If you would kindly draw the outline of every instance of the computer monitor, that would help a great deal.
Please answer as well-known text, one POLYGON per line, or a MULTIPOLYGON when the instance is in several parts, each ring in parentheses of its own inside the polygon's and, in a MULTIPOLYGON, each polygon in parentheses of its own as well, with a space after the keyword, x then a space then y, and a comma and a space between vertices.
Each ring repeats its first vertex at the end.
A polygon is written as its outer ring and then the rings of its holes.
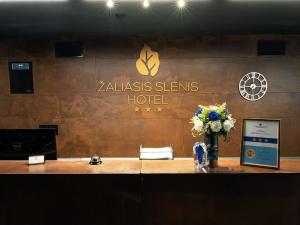
POLYGON ((29 156, 34 155, 44 155, 45 159, 52 160, 57 160, 56 145, 56 140, 55 129, 49 129, 43 128, 41 129, 0 129, 0 160, 27 160, 29 156))

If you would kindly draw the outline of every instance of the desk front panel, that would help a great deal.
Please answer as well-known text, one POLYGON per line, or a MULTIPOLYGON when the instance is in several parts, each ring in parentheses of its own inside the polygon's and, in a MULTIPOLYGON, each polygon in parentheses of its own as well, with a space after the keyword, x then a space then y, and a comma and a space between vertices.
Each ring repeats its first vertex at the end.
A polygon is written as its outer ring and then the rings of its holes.
POLYGON ((165 161, 113 160, 104 159, 102 165, 90 166, 87 161, 47 161, 45 165, 28 166, 25 161, 0 161, 0 225, 51 225, 55 224, 90 225, 102 224, 107 225, 183 225, 203 224, 207 225, 232 224, 251 225, 255 224, 264 225, 300 225, 300 177, 299 160, 282 160, 282 170, 275 170, 244 166, 240 166, 238 160, 220 159, 220 167, 210 171, 206 174, 195 171, 192 159, 182 159, 171 161, 165 161))
POLYGON ((140 179, 139 175, 117 175, 111 174, 107 175, 99 174, 83 174, 73 174, 61 175, 57 174, 39 175, 2 175, 0 177, 0 225, 53 225, 57 224, 68 225, 117 225, 121 224, 128 225, 141 225, 141 192, 140 179))
POLYGON ((203 176, 195 174, 143 174, 143 217, 144 225, 193 225, 197 224, 214 225, 300 225, 300 174, 278 174, 262 173, 260 174, 207 174, 203 176))

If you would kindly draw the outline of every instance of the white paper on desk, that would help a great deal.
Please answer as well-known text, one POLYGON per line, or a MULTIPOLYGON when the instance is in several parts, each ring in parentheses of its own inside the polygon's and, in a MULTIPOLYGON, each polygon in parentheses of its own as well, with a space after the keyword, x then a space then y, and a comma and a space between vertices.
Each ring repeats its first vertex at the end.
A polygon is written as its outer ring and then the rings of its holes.
POLYGON ((45 162, 45 158, 44 155, 38 155, 34 156, 29 156, 28 163, 28 165, 43 164, 45 162))
POLYGON ((163 147, 161 148, 141 148, 140 151, 140 159, 173 159, 173 149, 170 147, 163 147))

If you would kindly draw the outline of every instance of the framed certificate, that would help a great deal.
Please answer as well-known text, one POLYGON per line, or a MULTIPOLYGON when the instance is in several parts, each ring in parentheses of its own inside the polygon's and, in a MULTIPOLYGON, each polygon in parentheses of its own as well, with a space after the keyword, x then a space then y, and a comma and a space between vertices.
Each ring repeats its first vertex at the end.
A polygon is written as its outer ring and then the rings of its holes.
POLYGON ((244 119, 243 122, 242 140, 241 151, 241 165, 257 166, 270 168, 279 169, 280 159, 280 120, 254 119, 244 119))

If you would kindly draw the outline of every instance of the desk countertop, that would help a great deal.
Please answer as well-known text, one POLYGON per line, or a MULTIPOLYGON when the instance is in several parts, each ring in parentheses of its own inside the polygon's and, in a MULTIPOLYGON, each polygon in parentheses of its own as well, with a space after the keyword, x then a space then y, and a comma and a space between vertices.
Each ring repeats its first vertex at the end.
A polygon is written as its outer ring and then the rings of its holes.
MULTIPOLYGON (((220 158, 218 164, 219 162, 219 167, 212 169, 210 169, 206 172, 211 173, 300 173, 300 159, 282 159, 280 162, 280 170, 271 169, 267 168, 263 168, 250 166, 241 166, 239 159, 225 158, 220 158)), ((162 173, 173 174, 183 174, 181 173, 188 174, 199 173, 199 171, 195 171, 194 164, 192 159, 188 160, 184 160, 162 161, 163 160, 147 161, 142 161, 141 173, 146 174, 158 174, 162 173)))
MULTIPOLYGON (((84 159, 60 159, 56 161, 46 161, 46 163, 41 165, 34 165, 28 166, 26 161, 0 161, 0 174, 190 174, 203 173, 195 170, 193 160, 189 158, 170 160, 141 160, 129 158, 121 158, 113 159, 104 157, 102 165, 93 166, 89 165, 88 160, 84 159)), ((280 166, 280 170, 246 166, 241 166, 239 160, 240 159, 224 158, 220 158, 219 163, 219 168, 211 169, 207 173, 300 173, 300 159, 297 158, 293 159, 281 159, 280 166)))
POLYGON ((0 174, 140 174, 141 168, 141 161, 137 160, 116 160, 104 159, 102 164, 93 166, 89 164, 89 160, 74 159, 70 160, 60 160, 46 161, 45 164, 33 165, 28 166, 27 161, 0 161, 0 174))

